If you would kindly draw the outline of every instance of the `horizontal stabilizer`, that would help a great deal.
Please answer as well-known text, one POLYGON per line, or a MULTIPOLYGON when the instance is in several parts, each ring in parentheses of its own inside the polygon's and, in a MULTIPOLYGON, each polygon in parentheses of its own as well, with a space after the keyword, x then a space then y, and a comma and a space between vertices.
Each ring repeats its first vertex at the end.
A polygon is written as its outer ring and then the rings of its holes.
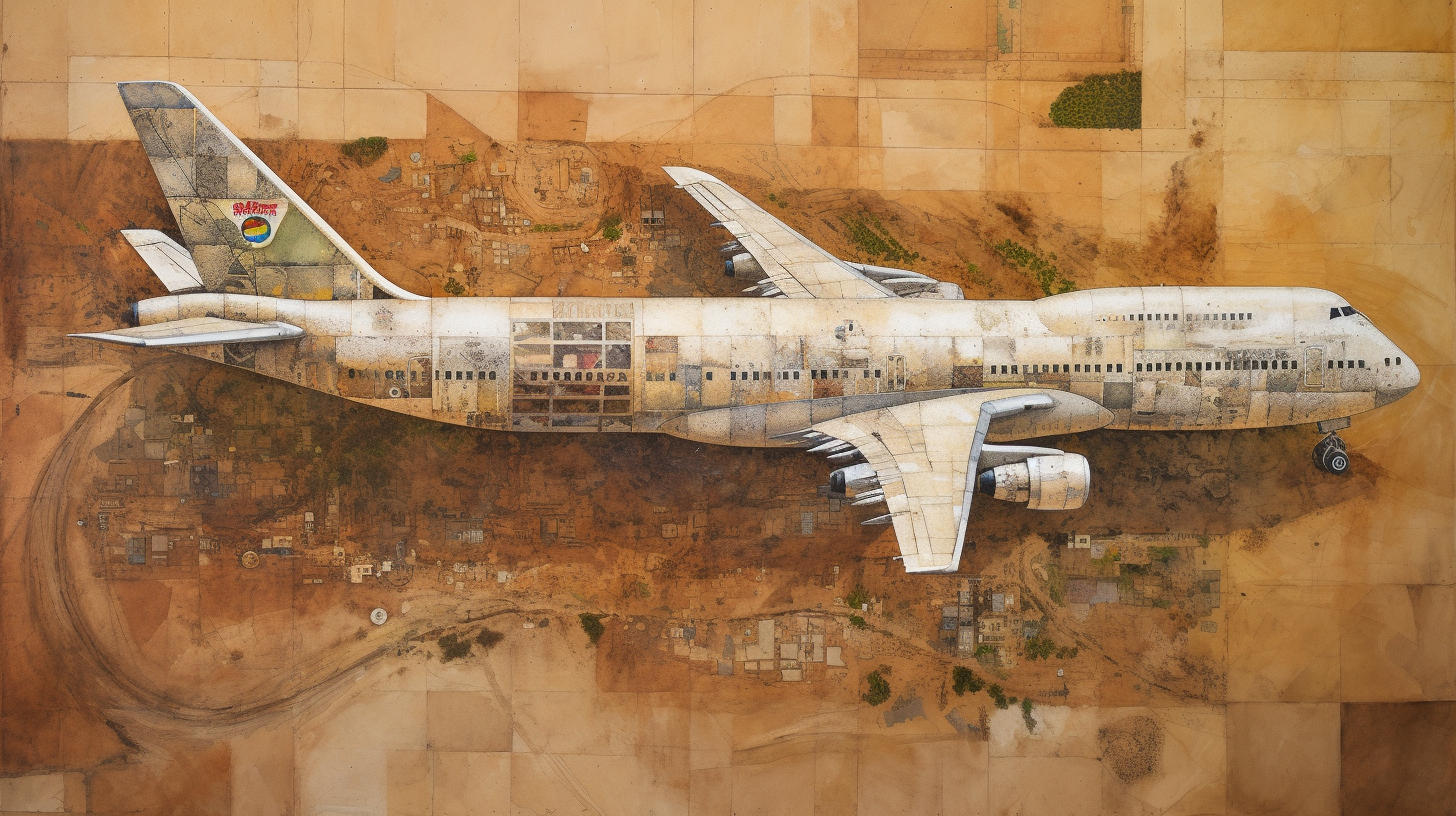
POLYGON ((177 320, 106 332, 70 334, 70 337, 95 340, 139 347, 179 347, 227 343, 252 343, 291 339, 303 336, 304 332, 301 328, 279 321, 257 323, 210 317, 177 320))
POLYGON ((191 255, 186 249, 160 231, 147 229, 128 229, 121 233, 171 293, 204 289, 204 284, 191 255))

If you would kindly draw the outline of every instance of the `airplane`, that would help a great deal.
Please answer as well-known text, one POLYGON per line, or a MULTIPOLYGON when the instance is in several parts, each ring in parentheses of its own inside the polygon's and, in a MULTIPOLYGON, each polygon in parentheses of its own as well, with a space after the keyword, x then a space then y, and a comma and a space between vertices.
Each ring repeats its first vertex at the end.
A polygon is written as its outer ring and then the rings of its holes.
POLYGON ((475 428, 520 432, 655 432, 718 445, 805 448, 832 461, 831 491, 855 504, 885 506, 862 524, 892 524, 907 573, 954 573, 958 569, 975 493, 1045 511, 1076 509, 1088 499, 1092 470, 1085 456, 1021 442, 1100 429, 1143 431, 1227 430, 1315 423, 1321 436, 1312 453, 1317 466, 1335 475, 1349 472, 1350 458, 1339 435, 1353 415, 1389 404, 1414 390, 1421 378, 1416 364, 1343 297, 1314 288, 1155 286, 1076 291, 1029 301, 965 301, 959 287, 912 271, 850 262, 833 256, 713 176, 684 166, 662 169, 727 231, 725 274, 754 279, 747 298, 423 297, 390 283, 185 89, 169 82, 126 82, 119 90, 177 222, 185 247, 156 229, 121 231, 171 294, 134 303, 129 328, 71 335, 130 346, 174 350, 392 411, 475 428))

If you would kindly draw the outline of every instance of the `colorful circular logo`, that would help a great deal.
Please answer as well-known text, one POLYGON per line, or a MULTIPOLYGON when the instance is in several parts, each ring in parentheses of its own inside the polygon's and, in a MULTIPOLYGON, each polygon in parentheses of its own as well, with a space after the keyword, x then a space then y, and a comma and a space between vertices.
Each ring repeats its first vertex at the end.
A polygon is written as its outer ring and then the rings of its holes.
POLYGON ((264 218, 256 215, 245 218, 241 223, 240 228, 242 235, 248 242, 256 244, 265 242, 271 234, 271 224, 264 218))

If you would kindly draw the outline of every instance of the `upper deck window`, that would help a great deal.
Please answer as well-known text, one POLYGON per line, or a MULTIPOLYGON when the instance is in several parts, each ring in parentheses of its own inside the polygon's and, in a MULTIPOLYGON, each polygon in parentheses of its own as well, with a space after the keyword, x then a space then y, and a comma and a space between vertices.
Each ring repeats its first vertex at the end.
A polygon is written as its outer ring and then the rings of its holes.
POLYGON ((1342 307, 1331 307, 1330 312, 1330 319, 1334 319, 1345 316, 1351 316, 1359 313, 1351 306, 1344 306, 1342 307))

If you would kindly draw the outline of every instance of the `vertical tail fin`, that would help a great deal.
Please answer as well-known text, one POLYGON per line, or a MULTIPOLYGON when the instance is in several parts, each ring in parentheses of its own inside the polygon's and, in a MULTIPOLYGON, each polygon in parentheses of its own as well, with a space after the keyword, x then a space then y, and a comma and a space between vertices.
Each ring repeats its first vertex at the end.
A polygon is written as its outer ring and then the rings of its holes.
POLYGON ((371 297, 374 286, 399 299, 423 299, 395 285, 378 273, 291 189, 181 86, 167 82, 126 82, 117 86, 164 192, 206 291, 307 299, 351 299, 371 297))

